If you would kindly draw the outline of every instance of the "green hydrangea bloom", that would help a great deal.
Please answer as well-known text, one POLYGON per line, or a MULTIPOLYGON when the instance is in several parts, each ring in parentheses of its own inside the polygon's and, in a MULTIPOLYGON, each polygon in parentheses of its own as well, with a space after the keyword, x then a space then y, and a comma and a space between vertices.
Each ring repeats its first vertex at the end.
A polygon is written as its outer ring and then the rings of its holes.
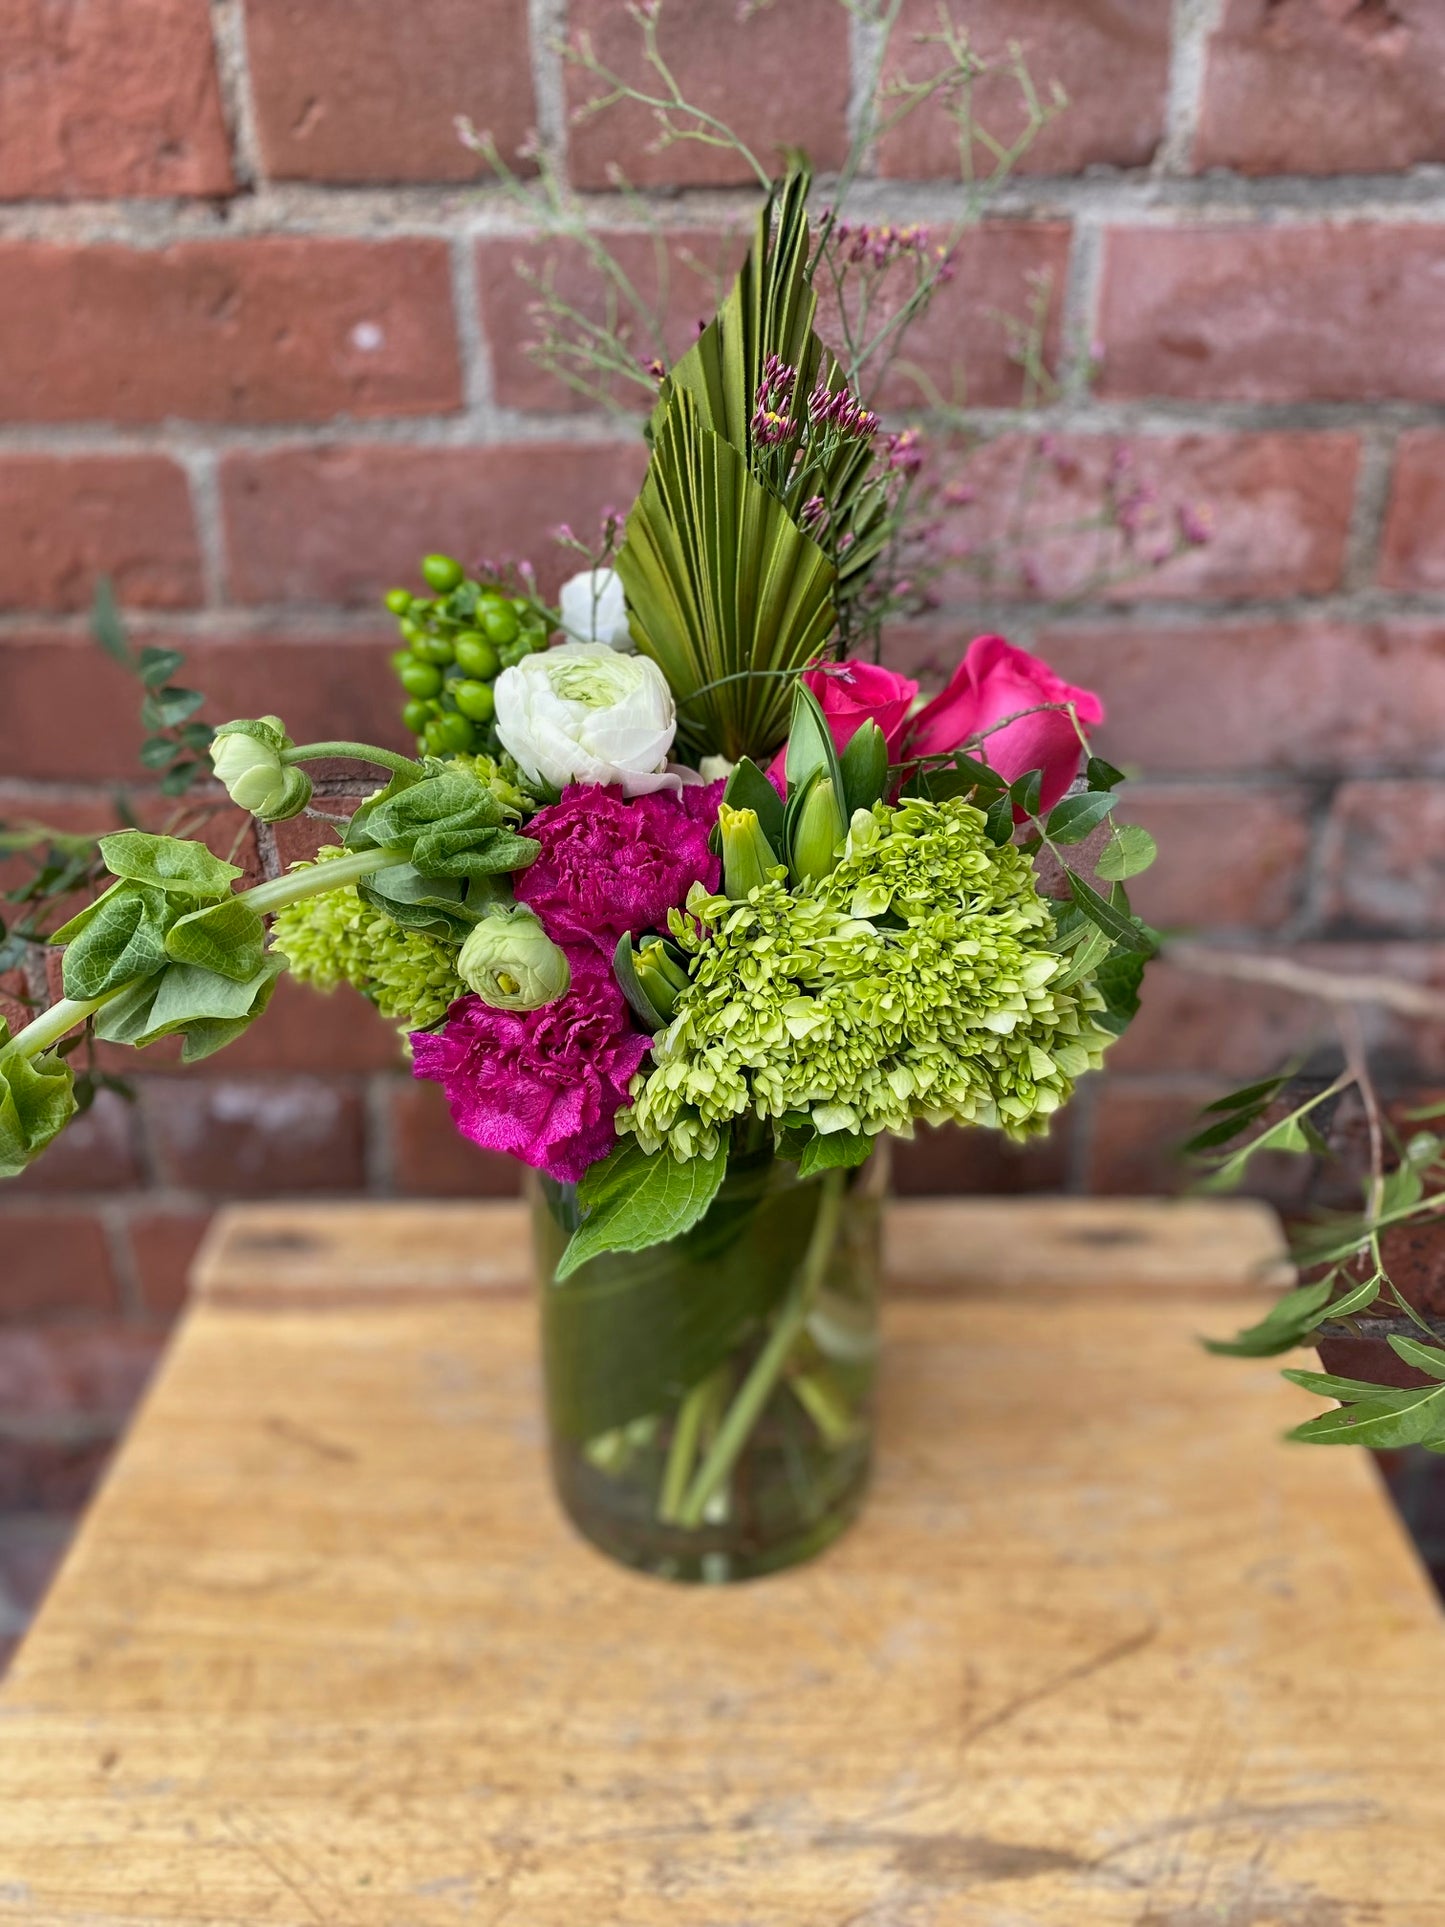
MULTIPOLYGON (((346 886, 287 905, 277 913, 272 926, 271 946, 285 955, 292 974, 303 983, 328 992, 344 981, 369 997, 383 1017, 402 1023, 408 1029, 425 1029, 442 1021, 451 1003, 467 991, 455 968, 457 948, 420 932, 408 931, 362 900, 354 886, 346 886)), ((317 852, 320 864, 343 854, 339 847, 325 847, 317 852)))
POLYGON ((665 1146, 680 1159, 712 1154, 729 1122, 750 1112, 773 1120, 805 1112, 817 1130, 910 1133, 916 1120, 984 1125, 1021 1139, 1044 1130, 1080 1075, 1098 1065, 1111 1036, 1089 1015, 1104 1003, 1089 985, 1050 989, 1065 964, 1050 947, 1055 927, 1025 852, 989 842, 981 812, 956 798, 940 805, 916 800, 856 813, 838 867, 807 890, 792 894, 778 874, 735 902, 694 889, 685 916, 673 914, 673 936, 691 955, 691 980, 672 1023, 655 1041, 653 1067, 633 1081, 631 1108, 618 1120, 650 1153, 665 1146))

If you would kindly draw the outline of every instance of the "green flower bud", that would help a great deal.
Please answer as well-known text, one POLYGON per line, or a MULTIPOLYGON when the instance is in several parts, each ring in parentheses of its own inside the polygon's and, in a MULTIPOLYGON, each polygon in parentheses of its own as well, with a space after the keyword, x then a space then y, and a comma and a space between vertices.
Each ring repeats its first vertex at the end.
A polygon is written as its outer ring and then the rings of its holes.
POLYGON ((687 972, 674 951, 661 938, 653 937, 644 941, 633 959, 633 970, 638 982, 659 1018, 665 1023, 670 1022, 676 1012, 678 998, 690 983, 687 972))
POLYGON ((312 783, 300 768, 282 763, 282 752, 293 746, 278 717, 269 716, 258 719, 238 720, 225 724, 217 731, 209 749, 214 771, 235 804, 261 821, 276 822, 299 815, 312 797, 312 783))
POLYGON ((464 572, 457 560, 442 554, 431 554, 422 559, 421 573, 428 586, 439 594, 447 594, 457 588, 464 579, 464 572))
POLYGON ((522 1011, 539 1008, 565 995, 572 978, 566 954, 548 937, 533 912, 523 906, 515 905, 493 911, 474 927, 461 947, 457 960, 457 973, 472 991, 493 1008, 522 1011))
POLYGON ((810 785, 798 816, 792 840, 792 869, 794 880, 800 884, 811 883, 831 874, 841 856, 846 825, 831 777, 821 776, 810 785))
POLYGON ((770 871, 778 866, 778 860, 760 826, 756 813, 750 809, 736 809, 723 802, 719 807, 725 891, 730 898, 744 901, 751 891, 766 882, 770 871))

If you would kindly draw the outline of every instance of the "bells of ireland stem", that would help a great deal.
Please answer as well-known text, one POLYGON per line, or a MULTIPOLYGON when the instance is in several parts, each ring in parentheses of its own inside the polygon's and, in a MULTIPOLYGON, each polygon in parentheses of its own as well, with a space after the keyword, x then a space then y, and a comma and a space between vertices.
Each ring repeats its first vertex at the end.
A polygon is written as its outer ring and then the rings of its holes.
POLYGON ((792 827, 790 856, 792 877, 796 884, 807 885, 828 876, 839 861, 847 826, 833 780, 828 775, 818 775, 809 785, 792 827))
POLYGON ((733 808, 724 802, 719 807, 719 824, 721 834, 724 888, 729 898, 744 901, 753 889, 767 881, 769 872, 778 867, 779 860, 761 829, 756 811, 746 808, 733 808))
POLYGON ((512 905, 495 909, 473 928, 463 943, 456 961, 457 972, 469 989, 492 1008, 516 1011, 534 1010, 562 998, 571 985, 571 970, 566 954, 547 935, 535 914, 524 906, 512 905))
POLYGON ((294 746, 277 716, 228 722, 216 731, 209 753, 216 775, 236 805, 263 822, 276 822, 299 815, 310 801, 313 785, 301 768, 283 763, 282 753, 294 746))

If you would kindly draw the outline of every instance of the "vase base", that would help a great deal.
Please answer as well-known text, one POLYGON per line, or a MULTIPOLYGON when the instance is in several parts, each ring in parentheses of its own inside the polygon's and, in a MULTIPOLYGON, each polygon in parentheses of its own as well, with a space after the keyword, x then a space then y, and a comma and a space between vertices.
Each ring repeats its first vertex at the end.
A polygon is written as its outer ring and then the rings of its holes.
POLYGON ((570 1455, 554 1459, 554 1480, 562 1509, 581 1536, 613 1560, 633 1570, 678 1584, 730 1584, 767 1576, 812 1559, 829 1547, 857 1518, 866 1497, 869 1474, 868 1455, 860 1452, 818 1510, 808 1520, 794 1518, 784 1531, 749 1531, 727 1521, 690 1530, 618 1510, 609 1482, 584 1461, 570 1455))

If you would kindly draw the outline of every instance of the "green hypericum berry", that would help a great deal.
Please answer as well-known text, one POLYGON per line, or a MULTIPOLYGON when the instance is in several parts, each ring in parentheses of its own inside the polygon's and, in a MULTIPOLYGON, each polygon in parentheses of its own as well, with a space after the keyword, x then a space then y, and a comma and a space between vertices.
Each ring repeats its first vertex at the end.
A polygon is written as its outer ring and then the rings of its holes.
POLYGON ((434 728, 443 747, 443 752, 463 752, 471 749, 475 741, 475 731, 471 722, 463 715, 456 713, 448 713, 439 718, 434 724, 428 726, 428 737, 434 728))
POLYGON ((450 557, 440 554, 432 554, 425 557, 421 564, 421 574, 429 586, 440 594, 446 594, 457 588, 464 579, 464 572, 460 564, 450 557))
POLYGON ((501 665, 497 648, 484 637, 473 631, 465 631, 455 639, 455 663, 469 676, 488 682, 498 674, 501 665))
POLYGON ((454 684, 451 693, 458 709, 463 716, 474 722, 483 723, 490 721, 494 713, 495 706, 493 692, 487 683, 474 680, 464 680, 454 684))
POLYGON ((433 635, 425 635, 413 645, 413 654, 425 663, 441 666, 445 666, 453 662, 454 652, 451 642, 444 637, 433 635))
POLYGON ((390 612, 399 617, 405 616, 411 608, 413 599, 411 593, 403 588, 394 588, 385 595, 385 605, 390 612))
POLYGON ((481 613, 481 626, 490 640, 499 645, 504 645, 513 641, 519 634, 520 626, 516 613, 505 602, 484 607, 481 613))
POLYGON ((544 625, 528 632, 524 638, 531 653, 541 653, 547 649, 549 640, 548 632, 544 625))
POLYGON ((408 696, 419 699, 434 697, 440 692, 443 680, 439 669, 429 663, 412 658, 399 672, 399 679, 408 696))
POLYGON ((398 675, 415 660, 409 649, 400 649, 393 652, 389 658, 392 669, 398 675))
POLYGON ((412 735, 422 735, 430 716, 431 712, 426 702, 414 699, 406 704, 402 713, 403 724, 412 735))
POLYGON ((502 666, 506 668, 514 667, 532 652, 527 640, 520 637, 501 646, 499 653, 502 666))

